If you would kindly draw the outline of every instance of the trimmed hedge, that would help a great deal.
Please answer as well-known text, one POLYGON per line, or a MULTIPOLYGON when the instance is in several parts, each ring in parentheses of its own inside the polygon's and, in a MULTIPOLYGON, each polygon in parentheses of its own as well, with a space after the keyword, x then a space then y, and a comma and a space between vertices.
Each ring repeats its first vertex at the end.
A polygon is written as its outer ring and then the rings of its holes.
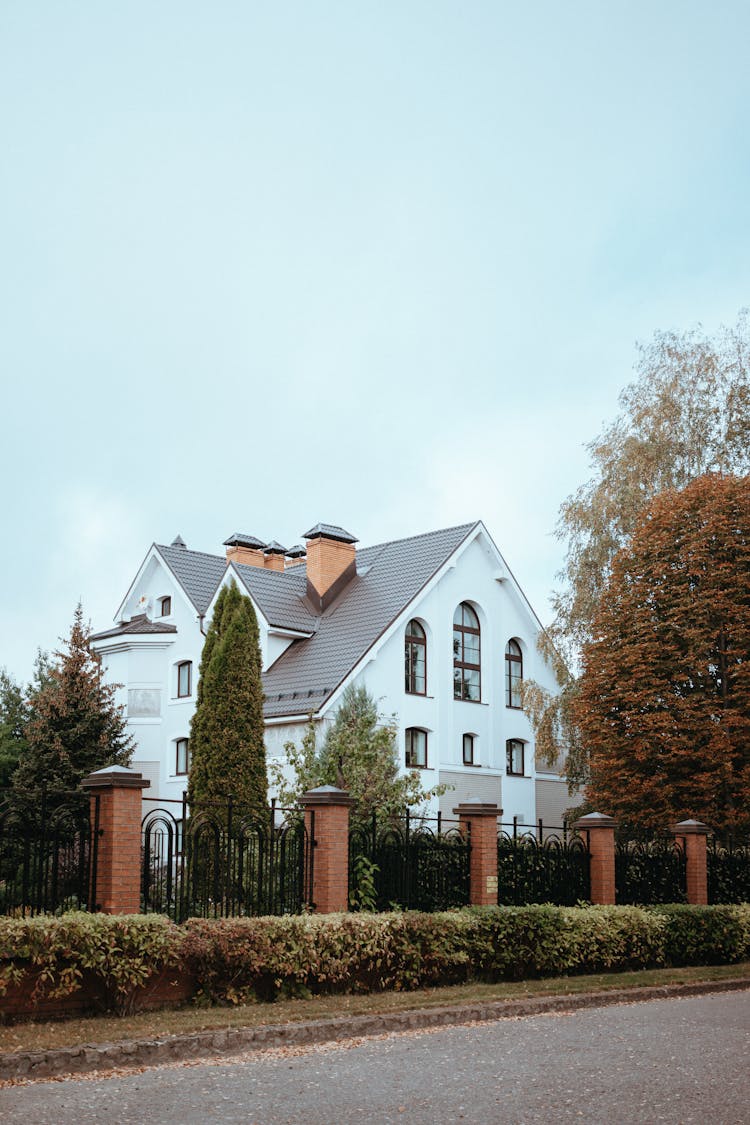
POLYGON ((30 974, 36 976, 35 996, 68 996, 77 990, 85 970, 103 983, 109 1008, 126 1011, 136 990, 165 966, 179 965, 196 978, 198 996, 217 1002, 241 1002, 251 999, 270 1000, 281 994, 337 993, 400 990, 475 980, 517 979, 677 965, 730 963, 750 959, 750 906, 566 907, 538 905, 521 907, 474 908, 437 914, 404 913, 191 920, 181 928, 159 916, 115 916, 78 914, 28 919, 0 919, 0 990, 30 974))

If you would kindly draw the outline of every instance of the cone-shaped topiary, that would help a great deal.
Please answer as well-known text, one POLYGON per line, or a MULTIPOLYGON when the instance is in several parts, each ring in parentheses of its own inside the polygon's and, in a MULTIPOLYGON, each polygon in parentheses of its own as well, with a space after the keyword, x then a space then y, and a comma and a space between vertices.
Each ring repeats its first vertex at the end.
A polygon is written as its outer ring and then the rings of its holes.
POLYGON ((206 638, 200 664, 196 709, 192 720, 190 741, 192 757, 189 780, 189 799, 193 802, 226 802, 230 799, 242 810, 264 815, 267 807, 267 780, 264 742, 263 699, 258 624, 250 599, 242 595, 232 582, 220 591, 206 638))

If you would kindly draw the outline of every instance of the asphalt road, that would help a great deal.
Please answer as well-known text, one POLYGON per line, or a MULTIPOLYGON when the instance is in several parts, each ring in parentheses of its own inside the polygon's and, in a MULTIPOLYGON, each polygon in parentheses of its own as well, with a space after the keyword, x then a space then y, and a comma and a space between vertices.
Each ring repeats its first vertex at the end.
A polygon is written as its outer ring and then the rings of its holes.
POLYGON ((244 1125, 336 1125, 340 1122, 431 1125, 460 1121, 519 1123, 591 1122, 744 1125, 750 1124, 750 992, 741 992, 684 999, 662 1000, 434 1030, 403 1033, 312 1048, 279 1049, 210 1063, 164 1066, 125 1076, 45 1082, 0 1090, 0 1120, 5 1125, 62 1125, 95 1122, 108 1125, 240 1123, 244 1125))

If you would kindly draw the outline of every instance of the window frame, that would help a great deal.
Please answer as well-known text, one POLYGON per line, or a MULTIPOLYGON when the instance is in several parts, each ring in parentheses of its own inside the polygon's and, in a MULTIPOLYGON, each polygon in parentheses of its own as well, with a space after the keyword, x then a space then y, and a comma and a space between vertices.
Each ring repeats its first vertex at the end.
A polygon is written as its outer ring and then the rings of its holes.
POLYGON ((428 768, 428 730, 418 727, 410 727, 405 729, 405 744, 404 761, 406 769, 424 769, 428 768), (420 763, 409 760, 413 752, 414 735, 420 735, 423 739, 423 751, 424 761, 420 763))
POLYGON ((405 692, 409 694, 427 696, 427 640, 426 631, 418 619, 412 618, 407 624, 404 635, 405 675, 405 692), (413 649, 415 645, 422 649, 423 673, 423 690, 419 690, 412 685, 417 681, 414 671, 413 649), (414 633, 410 631, 414 624, 418 629, 420 633, 414 633))
POLYGON ((515 638, 510 638, 506 644, 505 653, 505 706, 512 709, 521 709, 520 685, 523 681, 523 655, 521 647, 515 638), (511 646, 516 650, 512 653, 511 646), (515 697, 519 702, 513 702, 515 697))
POLYGON ((463 601, 459 605, 454 613, 453 624, 453 668, 454 700, 476 703, 481 703, 482 699, 481 676, 481 627, 478 615, 469 602, 463 601), (464 660, 466 652, 466 643, 465 639, 467 635, 477 637, 477 663, 464 660), (466 692, 468 684, 462 673, 466 672, 477 673, 477 699, 472 699, 466 692), (467 609, 476 622, 476 627, 465 624, 467 609), (461 611, 461 623, 456 623, 456 617, 461 611))
POLYGON ((187 776, 189 773, 191 762, 190 741, 189 737, 182 737, 175 740, 175 776, 187 776), (185 768, 180 770, 180 748, 184 745, 185 749, 185 755, 184 760, 185 768))
POLYGON ((178 662, 177 667, 177 683, 176 698, 181 699, 189 698, 192 694, 192 660, 178 662), (187 691, 182 691, 181 677, 183 669, 187 669, 187 691))
POLYGON ((160 611, 159 616, 163 617, 166 616, 170 616, 172 611, 172 597, 167 595, 159 598, 159 605, 160 611))
POLYGON ((506 739, 506 772, 507 776, 525 777, 525 748, 526 744, 525 740, 516 738, 506 739), (513 768, 513 750, 514 746, 520 748, 521 767, 520 771, 513 768))
POLYGON ((467 732, 462 735, 462 760, 464 766, 478 767, 480 763, 476 760, 477 754, 476 755, 478 738, 474 733, 467 732), (470 756, 467 758, 467 741, 470 748, 470 756))

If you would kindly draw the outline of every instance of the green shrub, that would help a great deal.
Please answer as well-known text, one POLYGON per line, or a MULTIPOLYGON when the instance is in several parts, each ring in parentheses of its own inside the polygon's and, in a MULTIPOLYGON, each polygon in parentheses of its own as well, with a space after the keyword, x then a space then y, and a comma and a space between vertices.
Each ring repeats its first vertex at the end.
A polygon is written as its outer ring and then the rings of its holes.
POLYGON ((750 958, 750 905, 738 905, 689 906, 681 905, 662 905, 651 908, 653 913, 662 917, 664 924, 664 950, 666 962, 674 966, 734 963, 750 958))
POLYGON ((178 964, 195 977, 199 996, 212 1001, 238 1003, 252 999, 271 1000, 278 996, 403 990, 475 980, 517 979, 677 965, 733 963, 750 957, 750 906, 568 907, 537 906, 472 908, 429 915, 415 912, 291 916, 216 920, 194 919, 179 928, 161 916, 112 916, 75 913, 56 918, 0 919, 0 992, 8 982, 32 975, 35 998, 72 995, 87 972, 103 988, 108 1006, 122 1013, 130 1009, 138 990, 161 968, 178 964))
POLYGON ((181 960, 185 937, 183 932, 166 918, 156 915, 114 916, 74 912, 59 917, 41 916, 30 918, 0 918, 0 995, 11 981, 17 983, 30 973, 34 979, 33 999, 67 997, 77 990, 86 971, 103 987, 106 1006, 122 1013, 130 1010, 135 992, 164 967, 174 965, 181 960))

